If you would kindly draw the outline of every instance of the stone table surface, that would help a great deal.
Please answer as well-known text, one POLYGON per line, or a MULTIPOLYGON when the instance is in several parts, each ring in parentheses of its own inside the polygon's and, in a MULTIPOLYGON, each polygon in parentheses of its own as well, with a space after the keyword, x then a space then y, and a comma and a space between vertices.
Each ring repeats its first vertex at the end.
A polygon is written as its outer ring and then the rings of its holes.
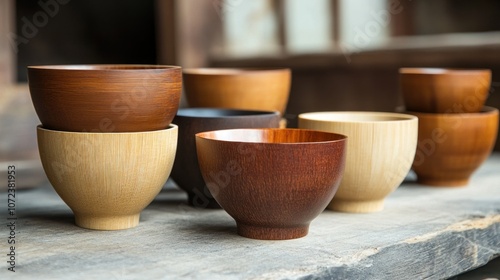
MULTIPOLYGON (((4 225, 0 230, 1 267, 0 279, 445 279, 483 265, 500 254, 500 154, 494 154, 474 175, 469 185, 461 188, 434 188, 415 184, 411 174, 399 189, 390 195, 382 212, 367 214, 353 214, 325 211, 312 222, 309 233, 305 238, 283 241, 263 241, 244 238, 237 235, 234 221, 222 210, 198 210, 185 205, 186 195, 168 183, 152 204, 144 210, 138 227, 120 231, 96 231, 83 229, 74 225, 72 213, 47 183, 33 189, 18 190, 16 197, 16 273, 8 271, 8 258, 7 195, 1 192, 0 215, 4 225)), ((18 179, 24 175, 20 171, 18 179)))

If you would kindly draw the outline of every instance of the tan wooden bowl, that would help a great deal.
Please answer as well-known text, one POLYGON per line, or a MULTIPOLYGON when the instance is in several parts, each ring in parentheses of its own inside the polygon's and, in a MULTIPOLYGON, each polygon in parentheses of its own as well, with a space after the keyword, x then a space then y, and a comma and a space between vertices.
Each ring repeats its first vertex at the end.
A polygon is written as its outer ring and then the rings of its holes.
POLYGON ((416 151, 418 126, 418 121, 415 116, 403 114, 379 112, 316 112, 300 114, 298 118, 298 127, 343 134, 348 137, 348 146, 345 173, 338 191, 328 208, 333 210, 358 213, 379 211, 383 209, 384 199, 400 185, 409 171, 416 151))
POLYGON ((468 184, 471 176, 490 155, 495 143, 498 131, 499 113, 498 109, 490 107, 484 107, 480 113, 453 114, 436 114, 409 112, 419 118, 418 148, 412 168, 416 172, 418 183, 434 186, 464 186, 468 184))
POLYGON ((38 117, 45 128, 63 131, 86 132, 136 132, 160 130, 168 128, 179 106, 182 87, 182 77, 181 68, 177 66, 147 65, 52 65, 48 66, 28 66, 28 75, 31 98, 38 117))
POLYGON ((209 107, 252 110, 279 111, 283 117, 287 104, 290 91, 291 77, 291 73, 290 69, 243 69, 221 68, 194 68, 194 69, 183 69, 183 82, 187 101, 190 107, 209 107))
POLYGON ((475 113, 480 111, 484 105, 489 92, 491 81, 491 71, 487 69, 452 69, 430 68, 402 68, 399 70, 400 76, 400 85, 405 105, 408 111, 434 113, 475 113))
POLYGON ((231 129, 205 132, 196 134, 196 143, 200 169, 208 188, 213 196, 226 212, 237 221, 238 234, 249 238, 274 240, 298 238, 307 235, 310 222, 324 210, 334 195, 339 185, 344 170, 346 137, 342 135, 317 131, 294 129, 231 129))
POLYGON ((38 146, 43 167, 50 182, 60 197, 74 212, 76 225, 84 228, 102 230, 114 230, 130 228, 137 226, 139 222, 140 213, 157 195, 168 178, 174 161, 176 149, 178 126, 170 125, 168 129, 148 132, 126 133, 88 133, 66 132, 45 129, 41 126, 37 127, 38 146))

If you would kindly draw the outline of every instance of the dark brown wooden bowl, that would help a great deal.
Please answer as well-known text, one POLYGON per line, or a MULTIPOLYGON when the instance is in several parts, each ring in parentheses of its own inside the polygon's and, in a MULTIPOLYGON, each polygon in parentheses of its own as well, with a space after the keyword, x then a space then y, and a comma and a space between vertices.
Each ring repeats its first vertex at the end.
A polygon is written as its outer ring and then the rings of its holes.
POLYGON ((484 107, 482 111, 478 113, 452 114, 438 114, 407 112, 418 117, 419 121, 418 142, 416 154, 412 167, 416 174, 419 183, 434 186, 462 186, 467 185, 471 176, 489 156, 494 146, 498 132, 499 113, 498 109, 490 107, 484 107))
POLYGON ((56 65, 54 66, 28 66, 28 72, 29 86, 33 105, 42 124, 45 128, 63 131, 86 132, 134 132, 160 130, 168 127, 174 117, 179 105, 182 86, 182 77, 181 68, 177 66, 143 65, 56 65))
POLYGON ((236 221, 239 235, 251 238, 275 240, 297 238, 307 235, 310 222, 322 212, 334 196, 343 174, 346 152, 346 136, 338 134, 310 130, 296 129, 234 129, 205 132, 196 134, 196 143, 200 168, 208 188, 217 201, 236 221))
POLYGON ((196 151, 195 134, 201 132, 206 131, 237 128, 277 128, 279 125, 280 117, 279 112, 219 109, 215 108, 190 108, 186 109, 180 109, 174 119, 173 122, 179 126, 179 133, 176 157, 171 176, 180 188, 188 192, 189 204, 198 208, 221 208, 215 200, 210 193, 203 179, 199 166, 196 151))

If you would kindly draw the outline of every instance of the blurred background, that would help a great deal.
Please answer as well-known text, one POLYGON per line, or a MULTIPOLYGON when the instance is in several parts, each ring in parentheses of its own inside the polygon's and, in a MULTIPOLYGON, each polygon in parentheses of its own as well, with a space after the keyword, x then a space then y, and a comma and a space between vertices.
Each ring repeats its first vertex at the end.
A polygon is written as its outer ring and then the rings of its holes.
POLYGON ((39 123, 33 110, 27 89, 26 66, 45 64, 88 64, 95 63, 173 64, 185 67, 289 67, 293 70, 292 87, 286 116, 290 127, 296 126, 296 116, 301 112, 328 110, 358 110, 393 111, 402 104, 399 88, 398 68, 411 66, 477 68, 490 68, 493 72, 493 81, 487 105, 500 108, 500 1, 490 0, 469 1, 465 0, 393 0, 191 0, 26 0, 22 1, 0 0, 0 160, 7 158, 36 157, 35 126, 39 123))
MULTIPOLYGON (((293 70, 292 87, 286 116, 290 127, 296 126, 296 116, 303 112, 327 110, 356 110, 393 111, 402 104, 399 88, 398 67, 436 67, 489 68, 493 71, 492 85, 487 105, 500 108, 500 1, 492 0, 421 0, 417 1, 403 0, 200 0, 0 0, 0 171, 7 164, 16 164, 19 171, 18 187, 38 186, 45 178, 38 159, 35 128, 38 123, 28 92, 26 66, 48 64, 98 64, 102 63, 167 64, 189 67, 289 67, 293 70)), ((496 150, 500 150, 500 145, 497 140, 496 150)))

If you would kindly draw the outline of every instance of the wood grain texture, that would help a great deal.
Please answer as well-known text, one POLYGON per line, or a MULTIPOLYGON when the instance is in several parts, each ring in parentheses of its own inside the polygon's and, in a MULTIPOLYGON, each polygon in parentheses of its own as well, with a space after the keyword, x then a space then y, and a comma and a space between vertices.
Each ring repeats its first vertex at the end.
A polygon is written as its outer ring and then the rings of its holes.
POLYGON ((332 210, 356 213, 382 211, 384 204, 384 199, 400 185, 410 169, 415 154, 417 142, 418 122, 416 117, 409 115, 392 113, 374 112, 314 112, 299 115, 299 127, 343 134, 348 137, 346 167, 340 187, 328 208, 332 210))
POLYGON ((74 212, 76 225, 85 228, 103 230, 114 230, 134 227, 138 225, 140 213, 157 195, 168 178, 174 161, 177 142, 177 126, 172 125, 167 129, 158 131, 134 133, 81 133, 61 132, 37 127, 38 144, 43 167, 50 182, 58 194, 74 212))
POLYGON ((184 87, 187 101, 190 107, 210 107, 255 110, 280 111, 282 117, 286 108, 290 91, 291 77, 291 73, 290 69, 271 69, 203 68, 184 69, 183 74, 184 87))
POLYGON ((489 94, 491 82, 491 71, 487 69, 453 69, 431 68, 400 68, 399 72, 401 89, 405 105, 408 111, 432 113, 476 113, 480 111, 484 105, 489 94))
MULTIPOLYGON (((452 189, 426 187, 415 184, 415 175, 411 173, 400 188, 387 197, 384 211, 365 215, 328 211, 322 212, 311 224, 308 235, 304 238, 285 241, 251 240, 237 235, 234 220, 223 210, 205 211, 186 206, 186 192, 177 189, 170 180, 157 197, 141 214, 140 226, 129 230, 109 232, 83 230, 73 224, 71 211, 48 184, 19 194, 22 201, 18 204, 19 242, 16 247, 20 262, 15 280, 58 279, 63 275, 66 280, 99 279, 165 279, 211 279, 230 280, 253 279, 288 279, 293 280, 316 279, 424 279, 433 280, 448 279, 491 262, 494 273, 470 279, 498 278, 500 247, 500 190, 499 186, 500 154, 494 153, 473 176, 469 187, 452 189)), ((0 279, 12 279, 12 272, 1 268, 0 279)), ((0 233, 8 237, 8 227, 2 226, 0 233)))
POLYGON ((195 134, 200 132, 223 129, 246 128, 276 128, 279 126, 280 118, 279 112, 236 110, 232 110, 212 108, 191 108, 189 109, 180 109, 174 119, 174 123, 179 126, 179 133, 177 151, 173 169, 171 176, 181 189, 185 190, 189 196, 188 200, 189 204, 198 208, 221 208, 210 193, 206 185, 199 168, 198 159, 196 151, 195 134))
POLYGON ((224 210, 237 221, 238 234, 249 238, 274 240, 298 238, 306 235, 311 221, 323 211, 336 192, 344 169, 346 136, 315 131, 292 129, 235 129, 200 133, 196 135, 197 152, 201 171, 211 193, 224 210))
POLYGON ((436 114, 409 112, 419 118, 418 150, 412 168, 417 174, 419 183, 427 185, 440 186, 463 186, 468 184, 471 176, 488 157, 493 149, 498 133, 499 114, 498 109, 490 107, 484 107, 481 113, 447 114, 436 114))
POLYGON ((32 100, 38 116, 44 127, 55 130, 81 132, 134 132, 166 129, 171 122, 179 106, 182 84, 181 68, 177 66, 139 65, 68 65, 66 66, 32 66, 28 67, 29 86, 32 100))

